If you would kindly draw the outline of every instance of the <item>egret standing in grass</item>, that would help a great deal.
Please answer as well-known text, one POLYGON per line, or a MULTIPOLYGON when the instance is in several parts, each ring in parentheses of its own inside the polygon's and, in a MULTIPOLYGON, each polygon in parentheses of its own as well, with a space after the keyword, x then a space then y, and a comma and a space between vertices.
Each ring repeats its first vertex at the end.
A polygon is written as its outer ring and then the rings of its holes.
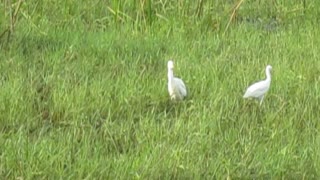
POLYGON ((256 98, 260 101, 260 105, 261 105, 265 95, 268 91, 270 87, 271 79, 271 73, 272 67, 271 65, 267 65, 266 70, 266 79, 253 84, 249 87, 248 88, 245 93, 243 97, 244 98, 256 98))
POLYGON ((185 96, 186 98, 187 92, 186 87, 184 83, 180 78, 174 77, 173 72, 174 65, 172 60, 169 60, 167 64, 168 68, 168 89, 171 100, 183 100, 185 96))

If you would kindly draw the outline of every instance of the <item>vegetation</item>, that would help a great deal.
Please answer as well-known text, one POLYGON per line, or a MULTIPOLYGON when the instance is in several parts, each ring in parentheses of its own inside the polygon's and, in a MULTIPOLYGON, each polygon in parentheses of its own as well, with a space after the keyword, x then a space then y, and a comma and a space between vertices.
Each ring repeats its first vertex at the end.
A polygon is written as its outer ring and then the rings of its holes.
POLYGON ((320 100, 320 60, 319 1, 294 1, 218 0, 214 1, 118 0, 105 1, 99 0, 86 1, 82 0, 25 0, 17 10, 19 2, 6 0, 1 2, 0 77, 0 179, 196 179, 318 179, 320 170, 319 104, 320 100), (167 72, 166 65, 168 58, 175 61, 175 74, 185 81, 189 93, 186 101, 175 103, 170 101, 167 89, 167 72), (267 64, 273 65, 271 88, 260 107, 256 101, 244 100, 242 96, 248 85, 265 77, 264 70, 267 64))

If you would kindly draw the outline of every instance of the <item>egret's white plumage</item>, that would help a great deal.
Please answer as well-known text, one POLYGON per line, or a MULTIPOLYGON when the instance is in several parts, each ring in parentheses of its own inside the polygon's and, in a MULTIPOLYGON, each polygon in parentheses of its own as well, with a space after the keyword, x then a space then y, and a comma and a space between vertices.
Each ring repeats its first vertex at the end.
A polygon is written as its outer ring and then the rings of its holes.
POLYGON ((270 87, 271 79, 271 73, 272 67, 271 65, 267 65, 266 70, 266 79, 253 84, 249 87, 248 88, 245 93, 243 97, 244 98, 248 98, 253 97, 251 98, 256 98, 260 101, 260 105, 261 105, 265 94, 267 93, 270 87))
POLYGON ((173 72, 174 65, 172 60, 169 60, 167 64, 168 68, 168 89, 171 100, 183 100, 183 98, 187 96, 187 92, 186 87, 183 81, 180 79, 176 77, 174 77, 173 72))

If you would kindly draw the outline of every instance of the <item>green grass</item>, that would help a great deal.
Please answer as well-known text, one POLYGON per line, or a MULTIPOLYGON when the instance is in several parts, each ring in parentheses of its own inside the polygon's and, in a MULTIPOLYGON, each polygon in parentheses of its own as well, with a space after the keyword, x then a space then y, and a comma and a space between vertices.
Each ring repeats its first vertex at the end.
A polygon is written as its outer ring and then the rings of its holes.
MULTIPOLYGON (((275 4, 249 0, 242 4, 235 21, 226 29, 234 2, 230 1, 194 1, 94 1, 32 1, 24 2, 11 40, 8 44, 5 37, 1 38, 0 60, 0 179, 214 179, 318 179, 320 175, 320 136, 319 132, 320 74, 320 32, 318 28, 319 2, 308 0, 305 8, 302 1, 279 1, 275 4), (175 74, 185 81, 188 91, 188 99, 179 103, 170 102, 167 90, 167 72, 166 65, 168 58, 175 61, 175 74), (248 85, 265 77, 264 69, 267 64, 273 65, 271 88, 260 108, 258 102, 242 99, 243 94, 248 85)), ((1 14, 1 28, 8 26, 7 16, 1 14)), ((8 11, 1 4, 1 10, 8 11)))

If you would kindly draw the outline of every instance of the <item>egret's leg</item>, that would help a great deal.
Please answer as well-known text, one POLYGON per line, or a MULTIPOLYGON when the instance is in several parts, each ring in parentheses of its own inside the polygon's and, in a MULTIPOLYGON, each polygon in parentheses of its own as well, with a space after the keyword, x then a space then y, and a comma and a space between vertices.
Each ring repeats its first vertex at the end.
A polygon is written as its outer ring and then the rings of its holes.
POLYGON ((260 107, 263 101, 264 97, 263 95, 260 99, 260 107))

